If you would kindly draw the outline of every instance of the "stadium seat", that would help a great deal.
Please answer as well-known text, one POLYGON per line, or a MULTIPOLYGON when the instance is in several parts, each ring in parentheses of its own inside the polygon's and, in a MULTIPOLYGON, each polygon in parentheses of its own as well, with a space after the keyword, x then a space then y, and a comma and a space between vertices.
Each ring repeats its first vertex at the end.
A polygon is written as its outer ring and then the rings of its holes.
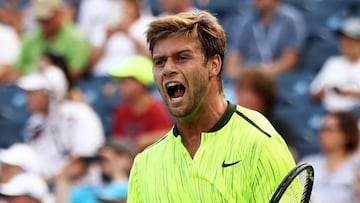
POLYGON ((307 47, 307 51, 303 54, 303 58, 301 62, 300 63, 300 68, 304 71, 308 72, 314 76, 315 75, 316 75, 323 65, 328 58, 339 54, 338 47, 338 42, 336 38, 321 39, 317 38, 318 39, 313 42, 307 47))
POLYGON ((0 130, 1 128, 0 135, 0 148, 5 148, 16 142, 19 142, 23 140, 23 132, 24 126, 29 116, 26 105, 26 97, 24 92, 15 86, 7 86, 1 85, 0 88, 0 130))
POLYGON ((88 102, 99 115, 103 124, 105 132, 105 135, 110 136, 112 113, 114 109, 121 101, 121 97, 118 91, 115 91, 114 94, 108 96, 104 94, 104 89, 105 85, 111 81, 109 77, 90 77, 80 81, 75 85, 82 90, 88 102))

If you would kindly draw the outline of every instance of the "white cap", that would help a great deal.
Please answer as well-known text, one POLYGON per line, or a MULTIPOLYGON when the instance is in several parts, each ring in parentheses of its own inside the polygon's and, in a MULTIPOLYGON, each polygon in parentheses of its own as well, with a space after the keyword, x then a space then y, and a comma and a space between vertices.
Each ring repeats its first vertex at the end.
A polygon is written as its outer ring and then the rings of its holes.
POLYGON ((360 18, 356 17, 354 17, 346 19, 341 27, 337 32, 345 35, 356 40, 360 40, 360 18))
POLYGON ((10 148, 0 151, 0 162, 6 164, 20 167, 23 170, 27 172, 32 172, 36 173, 40 172, 41 163, 36 152, 29 146, 25 144, 22 144, 18 143, 20 144, 15 144, 10 147, 10 148))
POLYGON ((20 88, 26 91, 45 90, 46 90, 54 94, 57 100, 63 100, 65 97, 67 92, 68 84, 65 75, 62 70, 61 70, 57 67, 53 66, 49 66, 42 71, 40 72, 36 72, 21 78, 20 79, 17 84, 20 88))
POLYGON ((45 181, 39 176, 34 174, 26 173, 21 173, 12 178, 11 180, 6 183, 0 184, 0 194, 6 196, 21 196, 26 195, 40 201, 40 202, 44 202, 47 198, 49 194, 48 193, 48 188, 45 181))

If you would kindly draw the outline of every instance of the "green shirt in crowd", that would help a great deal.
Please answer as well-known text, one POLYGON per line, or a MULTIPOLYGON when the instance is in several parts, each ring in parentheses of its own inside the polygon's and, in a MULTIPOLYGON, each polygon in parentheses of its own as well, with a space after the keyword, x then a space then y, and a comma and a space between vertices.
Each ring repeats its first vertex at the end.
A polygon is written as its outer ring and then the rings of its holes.
POLYGON ((51 50, 63 55, 69 68, 74 68, 78 70, 85 70, 88 60, 90 48, 85 37, 75 26, 69 23, 64 23, 60 31, 55 38, 51 41, 46 41, 42 31, 39 29, 31 32, 24 37, 22 49, 19 59, 15 65, 22 74, 28 74, 32 72, 37 69, 37 65, 39 58, 43 55, 46 50, 51 50))

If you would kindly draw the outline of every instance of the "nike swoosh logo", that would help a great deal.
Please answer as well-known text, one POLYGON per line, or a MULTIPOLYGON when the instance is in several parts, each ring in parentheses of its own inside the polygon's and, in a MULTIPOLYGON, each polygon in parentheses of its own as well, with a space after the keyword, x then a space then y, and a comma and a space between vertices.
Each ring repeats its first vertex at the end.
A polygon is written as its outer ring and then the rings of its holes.
POLYGON ((232 163, 225 163, 225 159, 222 164, 222 168, 223 166, 224 168, 227 167, 232 166, 240 162, 240 160, 232 163))

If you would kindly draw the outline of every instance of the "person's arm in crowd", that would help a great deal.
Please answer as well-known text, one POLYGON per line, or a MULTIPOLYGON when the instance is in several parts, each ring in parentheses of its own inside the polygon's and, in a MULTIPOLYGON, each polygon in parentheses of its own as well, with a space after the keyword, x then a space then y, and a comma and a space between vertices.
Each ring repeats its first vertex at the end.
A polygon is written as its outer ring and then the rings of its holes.
POLYGON ((87 169, 86 165, 80 157, 70 157, 69 161, 62 171, 61 172, 61 173, 54 178, 55 182, 55 193, 56 203, 68 203, 70 202, 70 198, 69 198, 73 181, 74 180, 79 177, 85 173, 87 169))
POLYGON ((299 58, 299 55, 297 51, 289 49, 285 49, 287 50, 284 50, 279 58, 275 60, 268 64, 265 64, 264 67, 271 73, 275 75, 277 75, 287 71, 293 70, 298 62, 299 58))
POLYGON ((235 50, 233 50, 226 56, 225 63, 225 73, 228 78, 233 79, 238 73, 241 69, 245 68, 242 64, 243 59, 241 54, 239 51, 235 50))
POLYGON ((0 84, 14 84, 21 75, 21 74, 16 68, 9 65, 0 65, 0 84))
POLYGON ((154 143, 162 137, 168 132, 168 128, 167 130, 160 130, 153 132, 143 133, 139 135, 138 136, 135 141, 135 148, 136 152, 139 152, 143 150, 148 146, 154 143))
POLYGON ((360 98, 360 90, 356 91, 357 90, 352 90, 337 88, 336 91, 337 93, 345 96, 358 97, 360 98))

